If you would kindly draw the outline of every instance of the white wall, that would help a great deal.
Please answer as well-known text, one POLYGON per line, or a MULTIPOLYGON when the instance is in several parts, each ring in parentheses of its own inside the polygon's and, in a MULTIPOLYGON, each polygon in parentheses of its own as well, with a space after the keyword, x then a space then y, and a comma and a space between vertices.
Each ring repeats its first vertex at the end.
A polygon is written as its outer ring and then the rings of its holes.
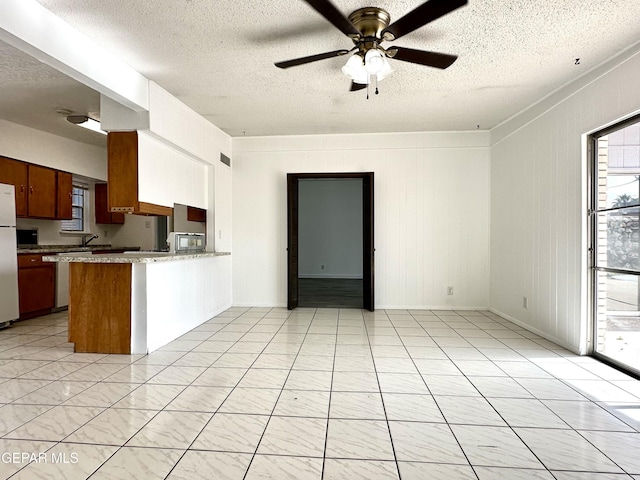
POLYGON ((207 164, 179 151, 170 144, 159 139, 147 131, 138 131, 138 197, 140 201, 173 208, 174 203, 178 203, 206 209, 208 205, 207 198, 207 164))
POLYGON ((434 132, 375 135, 335 135, 239 138, 233 139, 233 297, 235 305, 285 305, 287 276, 286 251, 286 173, 370 171, 375 172, 375 302, 377 308, 484 308, 488 307, 489 193, 489 136, 487 132, 434 132), (446 286, 453 286, 455 294, 451 297, 446 294, 446 286))
POLYGON ((132 353, 142 353, 154 351, 225 310, 231 307, 231 264, 229 256, 212 257, 143 264, 133 264, 132 275, 133 288, 132 311, 132 353))
POLYGON ((209 184, 214 187, 214 192, 211 198, 214 199, 214 208, 207 211, 207 232, 208 236, 207 241, 208 248, 213 246, 216 252, 231 252, 232 246, 232 170, 226 165, 219 161, 216 165, 209 168, 210 172, 215 178, 209 184))
POLYGON ((586 289, 586 166, 586 134, 640 109, 640 91, 637 87, 640 76, 640 56, 637 48, 620 59, 616 59, 565 87, 492 131, 491 168, 491 309, 575 351, 586 352, 588 327, 586 289), (523 308, 523 296, 528 296, 528 309, 523 308))
POLYGON ((107 163, 106 140, 104 148, 94 146, 61 137, 0 119, 0 155, 31 163, 48 167, 105 181, 107 177, 107 163))
POLYGON ((153 250, 157 248, 156 241, 156 226, 157 218, 149 216, 129 215, 125 215, 125 223, 122 225, 96 225, 94 232, 101 236, 92 243, 99 244, 110 244, 114 246, 133 247, 140 247, 141 250, 153 250))
POLYGON ((186 152, 210 164, 216 164, 219 160, 220 151, 230 156, 231 137, 155 83, 150 80, 149 85, 149 127, 150 131, 186 152))
POLYGON ((362 179, 301 179, 299 183, 299 278, 352 278, 361 279, 363 271, 363 243, 362 179))

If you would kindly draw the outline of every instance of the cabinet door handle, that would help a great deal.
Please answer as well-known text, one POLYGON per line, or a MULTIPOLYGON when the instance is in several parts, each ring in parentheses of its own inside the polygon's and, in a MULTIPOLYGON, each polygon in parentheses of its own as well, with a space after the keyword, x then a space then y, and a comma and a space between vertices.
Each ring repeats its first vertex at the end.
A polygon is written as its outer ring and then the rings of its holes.
POLYGON ((32 195, 34 190, 33 186, 30 186, 30 192, 32 195))
POLYGON ((24 185, 20 185, 20 193, 23 194, 24 194, 24 185))
POLYGON ((36 262, 39 260, 35 259, 30 259, 30 262, 36 262))

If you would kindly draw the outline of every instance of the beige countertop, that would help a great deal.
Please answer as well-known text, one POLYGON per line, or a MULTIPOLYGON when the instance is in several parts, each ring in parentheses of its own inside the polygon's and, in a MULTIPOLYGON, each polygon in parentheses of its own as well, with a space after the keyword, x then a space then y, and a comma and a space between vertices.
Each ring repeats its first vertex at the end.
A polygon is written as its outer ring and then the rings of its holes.
POLYGON ((72 252, 59 255, 52 255, 43 257, 43 261, 65 263, 140 263, 150 263, 191 259, 200 258, 230 255, 230 252, 210 252, 186 254, 175 254, 164 252, 131 252, 93 255, 91 252, 72 252))
POLYGON ((123 250, 128 251, 140 250, 140 246, 117 246, 101 244, 93 244, 84 247, 77 245, 36 245, 25 247, 18 247, 17 252, 19 254, 41 254, 50 253, 52 254, 74 252, 91 252, 96 251, 123 250))

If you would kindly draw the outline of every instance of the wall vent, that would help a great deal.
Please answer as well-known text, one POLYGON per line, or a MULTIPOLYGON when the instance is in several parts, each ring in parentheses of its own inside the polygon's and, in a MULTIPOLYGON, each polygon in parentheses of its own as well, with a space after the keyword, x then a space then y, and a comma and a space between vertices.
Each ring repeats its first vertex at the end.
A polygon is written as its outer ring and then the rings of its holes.
POLYGON ((220 161, 226 165, 230 167, 231 161, 231 159, 222 153, 220 153, 220 161))

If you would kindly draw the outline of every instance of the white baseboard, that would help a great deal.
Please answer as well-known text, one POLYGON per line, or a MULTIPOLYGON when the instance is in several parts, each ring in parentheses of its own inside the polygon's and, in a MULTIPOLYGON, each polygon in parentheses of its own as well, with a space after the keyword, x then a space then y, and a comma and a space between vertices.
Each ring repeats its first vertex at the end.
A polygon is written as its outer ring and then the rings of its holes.
POLYGON ((554 343, 578 355, 582 355, 579 351, 579 349, 556 337, 538 329, 527 324, 517 319, 494 308, 489 307, 489 311, 500 316, 521 327, 539 336, 544 338, 549 341, 554 343))
MULTIPOLYGON (((375 310, 382 310, 386 309, 393 310, 432 310, 455 311, 490 311, 489 307, 485 306, 417 306, 395 305, 376 305, 375 310)), ((253 303, 234 303, 232 307, 239 307, 246 308, 250 307, 263 308, 286 308, 286 303, 271 303, 267 304, 253 303)))
POLYGON ((336 279, 362 279, 364 276, 357 274, 354 275, 350 274, 299 274, 298 278, 307 279, 317 278, 336 279))
POLYGON ((395 305, 376 305, 376 309, 403 310, 432 310, 455 311, 488 311, 488 306, 453 306, 449 305, 443 306, 417 306, 395 305))

